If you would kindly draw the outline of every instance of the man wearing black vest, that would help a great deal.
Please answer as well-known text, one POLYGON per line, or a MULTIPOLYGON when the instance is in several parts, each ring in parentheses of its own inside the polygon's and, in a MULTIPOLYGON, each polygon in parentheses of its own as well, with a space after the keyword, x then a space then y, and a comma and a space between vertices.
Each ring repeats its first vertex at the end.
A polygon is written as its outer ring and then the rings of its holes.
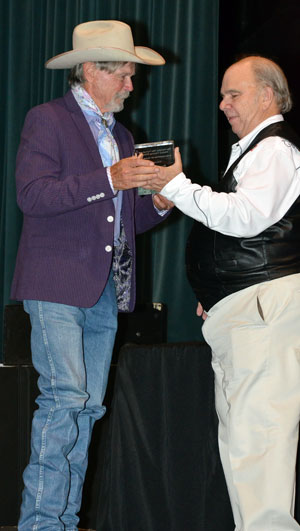
POLYGON ((197 311, 204 319, 203 334, 212 349, 212 363, 215 374, 216 407, 219 419, 219 446, 237 531, 299 531, 300 527, 294 518, 295 469, 300 409, 300 145, 300 139, 283 119, 283 114, 291 109, 291 100, 285 75, 277 64, 263 57, 249 56, 231 65, 225 73, 222 84, 220 109, 224 112, 239 141, 233 145, 227 170, 216 189, 194 184, 182 173, 180 155, 176 149, 175 165, 160 170, 159 176, 150 185, 174 203, 183 212, 197 220, 187 244, 187 270, 189 279, 199 301, 197 311))

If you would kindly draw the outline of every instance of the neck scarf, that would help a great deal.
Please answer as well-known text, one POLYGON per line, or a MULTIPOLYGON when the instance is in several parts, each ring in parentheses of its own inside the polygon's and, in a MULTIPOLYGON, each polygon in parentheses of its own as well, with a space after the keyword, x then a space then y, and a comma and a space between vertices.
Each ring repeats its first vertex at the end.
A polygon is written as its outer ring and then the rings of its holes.
POLYGON ((104 167, 110 166, 119 161, 119 153, 117 144, 112 134, 112 130, 115 124, 115 119, 112 112, 108 112, 102 113, 90 95, 83 87, 77 85, 72 88, 72 92, 77 102, 83 111, 90 119, 91 125, 93 125, 97 131, 96 138, 99 151, 104 167))

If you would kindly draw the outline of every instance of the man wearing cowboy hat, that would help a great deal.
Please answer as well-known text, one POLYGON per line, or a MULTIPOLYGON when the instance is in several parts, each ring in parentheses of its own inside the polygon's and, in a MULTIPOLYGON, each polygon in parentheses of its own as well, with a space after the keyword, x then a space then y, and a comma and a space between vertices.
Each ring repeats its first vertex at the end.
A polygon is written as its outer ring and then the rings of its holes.
POLYGON ((105 408, 102 404, 106 388, 117 323, 117 311, 132 311, 135 303, 135 233, 141 233, 155 226, 167 216, 172 203, 159 195, 138 197, 137 188, 151 182, 156 170, 153 163, 135 156, 132 136, 114 117, 113 113, 121 110, 125 99, 133 89, 132 82, 136 63, 161 66, 165 61, 158 53, 148 48, 134 46, 130 27, 122 22, 106 20, 83 23, 75 28, 73 34, 73 50, 54 57, 46 63, 46 68, 71 68, 70 77, 71 89, 64 97, 33 108, 26 117, 16 163, 17 200, 24 218, 11 294, 13 299, 22 300, 31 320, 32 330, 31 340, 33 364, 39 373, 39 395, 32 425, 32 450, 29 464, 24 473, 24 490, 18 531, 76 530, 87 461, 87 454, 94 422, 103 416, 105 408))

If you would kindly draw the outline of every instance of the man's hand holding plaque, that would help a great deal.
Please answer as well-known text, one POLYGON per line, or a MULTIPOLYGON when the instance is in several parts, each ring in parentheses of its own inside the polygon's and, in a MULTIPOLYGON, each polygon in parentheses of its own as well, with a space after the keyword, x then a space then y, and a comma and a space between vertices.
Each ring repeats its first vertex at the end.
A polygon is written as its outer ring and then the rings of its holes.
MULTIPOLYGON (((174 140, 165 140, 167 141, 149 142, 150 143, 136 144, 135 147, 135 154, 138 155, 141 153, 143 155, 143 159, 150 160, 156 164, 154 165, 166 167, 174 164, 174 140)), ((139 194, 142 195, 153 193, 155 190, 151 188, 151 185, 144 187, 139 187, 139 194)))
POLYGON ((149 179, 149 183, 143 187, 146 190, 150 190, 153 192, 160 192, 166 184, 179 174, 182 172, 182 163, 180 154, 178 146, 174 151, 175 163, 169 166, 154 166, 158 170, 156 174, 149 179))

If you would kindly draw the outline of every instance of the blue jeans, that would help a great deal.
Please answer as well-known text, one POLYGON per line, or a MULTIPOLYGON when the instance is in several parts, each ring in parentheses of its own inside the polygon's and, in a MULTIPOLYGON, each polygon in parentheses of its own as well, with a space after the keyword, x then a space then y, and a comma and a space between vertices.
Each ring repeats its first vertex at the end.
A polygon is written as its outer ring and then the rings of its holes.
POLYGON ((117 307, 114 283, 111 275, 108 283, 97 304, 90 308, 82 308, 55 303, 28 300, 24 302, 24 308, 30 315, 32 330, 31 336, 32 362, 39 375, 38 383, 40 394, 37 399, 38 408, 34 414, 32 425, 30 461, 24 473, 24 488, 18 531, 52 531, 56 530, 75 531, 79 520, 77 514, 81 506, 82 491, 87 465, 89 443, 95 421, 104 415, 106 408, 102 404, 106 389, 117 324, 117 307))

